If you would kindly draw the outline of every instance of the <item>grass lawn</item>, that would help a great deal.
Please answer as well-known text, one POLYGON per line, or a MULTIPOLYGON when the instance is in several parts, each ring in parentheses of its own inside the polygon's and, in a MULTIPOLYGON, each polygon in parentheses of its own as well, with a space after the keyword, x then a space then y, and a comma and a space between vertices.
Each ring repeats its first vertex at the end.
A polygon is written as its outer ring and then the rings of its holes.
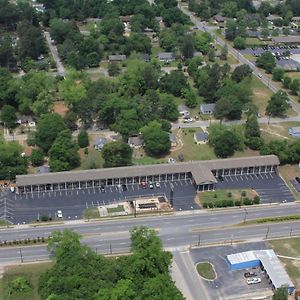
POLYGON ((124 206, 122 205, 118 205, 117 207, 107 208, 108 212, 108 213, 112 214, 110 213, 123 212, 124 212, 124 206))
POLYGON ((300 72, 286 72, 285 74, 289 77, 293 79, 300 79, 300 72))
MULTIPOLYGON (((288 256, 298 258, 300 258, 300 238, 298 237, 299 238, 294 238, 275 240, 269 242, 274 250, 278 255, 288 256)), ((300 261, 281 258, 280 259, 284 265, 287 272, 295 284, 297 289, 299 289, 300 287, 300 261)))
POLYGON ((270 98, 273 94, 273 92, 269 89, 257 78, 253 76, 251 82, 251 87, 253 92, 252 99, 253 103, 258 107, 259 112, 261 115, 265 115, 266 107, 268 102, 270 98))
POLYGON ((201 203, 206 202, 210 202, 218 200, 239 200, 243 197, 247 197, 250 199, 252 199, 257 195, 256 192, 250 189, 245 189, 243 190, 220 190, 203 192, 199 194, 199 198, 201 203), (245 196, 242 196, 242 191, 243 192, 245 192, 245 196), (229 194, 230 192, 231 196, 229 194))
POLYGON ((266 44, 267 43, 263 42, 257 38, 247 37, 246 39, 246 43, 248 47, 251 46, 249 47, 254 46, 261 46, 266 44))
POLYGON ((155 158, 147 156, 144 156, 144 157, 137 159, 133 159, 133 164, 136 165, 146 165, 155 164, 166 163, 167 161, 167 159, 165 158, 155 158))
POLYGON ((204 263, 198 263, 196 267, 199 275, 204 278, 208 280, 214 280, 216 277, 216 275, 213 267, 211 263, 207 262, 202 262, 204 263))
POLYGON ((184 156, 185 161, 194 160, 206 160, 215 159, 216 157, 212 148, 207 144, 201 145, 197 145, 194 140, 194 133, 196 132, 200 132, 203 130, 200 128, 191 128, 189 129, 181 129, 179 133, 179 137, 180 136, 183 143, 183 144, 182 148, 173 152, 172 152, 171 156, 176 159, 177 159, 179 154, 183 154, 184 156))
POLYGON ((102 168, 103 166, 104 161, 101 154, 101 151, 96 150, 92 147, 88 147, 89 151, 87 155, 85 154, 83 149, 80 149, 79 153, 80 153, 81 160, 81 164, 79 168, 77 169, 82 170, 89 169, 102 168))
POLYGON ((50 262, 51 263, 44 263, 28 264, 10 267, 6 269, 3 277, 0 282, 0 300, 40 300, 38 293, 38 281, 39 277, 42 273, 50 268, 54 264, 50 262), (32 292, 25 295, 18 295, 14 294, 9 296, 9 292, 8 288, 11 282, 18 276, 23 276, 29 281, 33 288, 32 292))
POLYGON ((253 55, 248 53, 243 55, 246 59, 247 59, 251 61, 255 61, 256 59, 257 58, 253 55))
POLYGON ((88 208, 84 210, 83 214, 83 218, 86 219, 95 219, 100 217, 100 216, 98 208, 94 207, 92 208, 88 208))
POLYGON ((266 124, 260 126, 261 130, 261 134, 263 138, 266 142, 268 142, 272 140, 278 139, 282 140, 283 139, 290 141, 289 140, 293 141, 297 139, 292 137, 288 134, 288 130, 290 127, 294 127, 299 126, 299 122, 286 122, 284 123, 276 124, 272 124, 268 125, 266 124))

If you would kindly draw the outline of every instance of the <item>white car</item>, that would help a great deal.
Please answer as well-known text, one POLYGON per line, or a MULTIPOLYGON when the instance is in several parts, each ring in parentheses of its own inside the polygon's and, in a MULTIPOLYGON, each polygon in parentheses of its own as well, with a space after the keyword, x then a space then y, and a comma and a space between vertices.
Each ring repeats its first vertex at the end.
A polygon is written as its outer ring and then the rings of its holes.
POLYGON ((176 160, 174 158, 170 157, 168 160, 168 163, 176 163, 176 160))
POLYGON ((149 188, 152 189, 154 188, 154 186, 153 182, 149 182, 149 188))
POLYGON ((261 279, 259 278, 248 278, 247 281, 248 286, 249 285, 254 284, 261 283, 261 279))
POLYGON ((184 118, 183 122, 184 120, 184 123, 190 123, 194 122, 194 118, 184 118))
POLYGON ((63 218, 62 212, 63 211, 59 210, 57 212, 57 218, 61 218, 59 219, 63 218))
POLYGON ((156 182, 155 184, 156 188, 160 188, 160 182, 156 182))

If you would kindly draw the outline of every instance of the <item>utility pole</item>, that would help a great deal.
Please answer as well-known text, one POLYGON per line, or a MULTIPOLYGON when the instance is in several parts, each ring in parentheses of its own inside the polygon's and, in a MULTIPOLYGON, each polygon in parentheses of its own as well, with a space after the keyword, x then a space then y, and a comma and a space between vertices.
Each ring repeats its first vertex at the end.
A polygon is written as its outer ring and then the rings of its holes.
POLYGON ((244 218, 244 223, 246 223, 246 218, 248 213, 246 208, 244 209, 245 213, 244 218))
POLYGON ((291 226, 290 231, 290 236, 292 236, 292 232, 293 230, 291 226))
POLYGON ((23 259, 22 250, 23 249, 19 248, 20 255, 21 263, 23 263, 23 259))
POLYGON ((110 242, 110 254, 112 254, 112 246, 110 242))
POLYGON ((268 225, 266 235, 266 240, 268 238, 269 232, 269 227, 268 225))
POLYGON ((199 233, 198 238, 198 246, 200 246, 201 242, 201 235, 199 233))

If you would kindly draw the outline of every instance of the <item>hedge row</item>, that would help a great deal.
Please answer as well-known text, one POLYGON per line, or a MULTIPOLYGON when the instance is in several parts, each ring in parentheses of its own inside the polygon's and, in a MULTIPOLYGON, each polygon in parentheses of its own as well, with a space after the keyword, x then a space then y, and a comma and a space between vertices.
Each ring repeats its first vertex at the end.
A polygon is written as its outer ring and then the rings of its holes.
POLYGON ((12 246, 23 245, 23 246, 35 244, 46 243, 48 242, 49 236, 48 238, 42 237, 36 237, 38 238, 34 238, 30 239, 30 238, 19 240, 8 240, 10 241, 4 240, 0 240, 0 247, 8 246, 12 246))
POLYGON ((250 199, 246 197, 241 200, 236 200, 228 199, 209 201, 208 203, 208 201, 203 203, 203 208, 213 208, 230 207, 246 205, 260 204, 260 197, 258 196, 256 196, 252 199, 250 199))
POLYGON ((300 219, 300 215, 289 215, 287 216, 282 216, 276 217, 264 218, 256 220, 256 223, 259 223, 274 222, 288 221, 293 220, 298 220, 300 219))

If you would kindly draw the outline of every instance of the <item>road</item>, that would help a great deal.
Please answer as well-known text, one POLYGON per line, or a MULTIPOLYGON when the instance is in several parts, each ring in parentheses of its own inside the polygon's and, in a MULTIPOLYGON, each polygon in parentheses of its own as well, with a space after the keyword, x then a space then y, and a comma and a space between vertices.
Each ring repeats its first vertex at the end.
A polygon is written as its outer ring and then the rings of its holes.
POLYGON ((62 63, 58 54, 57 48, 56 46, 52 44, 51 39, 50 33, 46 31, 44 31, 44 37, 45 37, 49 48, 53 58, 56 64, 57 70, 57 75, 61 76, 65 76, 66 74, 65 68, 64 67, 62 63))
MULTIPOLYGON (((300 204, 281 205, 269 206, 254 208, 214 211, 209 212, 201 211, 191 214, 177 214, 169 216, 158 216, 133 219, 129 219, 102 221, 93 223, 79 222, 72 222, 55 226, 42 226, 38 227, 24 226, 18 226, 0 230, 0 240, 15 240, 29 238, 46 237, 50 235, 53 230, 62 230, 66 228, 72 229, 82 235, 82 242, 90 246, 96 251, 100 253, 113 253, 126 252, 130 249, 129 230, 134 227, 144 225, 156 229, 163 242, 165 249, 172 251, 180 251, 188 248, 192 245, 212 243, 223 243, 223 241, 257 239, 261 239, 267 237, 284 236, 288 236, 292 230, 293 235, 300 234, 300 221, 290 223, 253 226, 240 228, 236 227, 225 227, 223 226, 241 223, 246 219, 248 220, 270 216, 277 216, 295 214, 300 214, 300 204)), ((23 247, 21 250, 24 261, 29 261, 44 260, 48 259, 48 254, 44 245, 23 247)), ((20 262, 20 250, 18 247, 13 249, 5 248, 0 248, 0 264, 4 264, 20 262)))
MULTIPOLYGON (((222 47, 226 44, 227 44, 228 50, 229 53, 238 59, 241 64, 246 64, 253 70, 253 74, 263 83, 271 90, 275 93, 280 89, 267 77, 261 74, 260 75, 261 71, 252 62, 247 59, 238 51, 225 42, 223 39, 219 38, 216 36, 214 31, 217 27, 213 27, 207 26, 197 18, 185 7, 183 7, 179 2, 178 6, 182 11, 184 13, 189 16, 192 22, 197 26, 199 30, 206 31, 207 31, 212 34, 215 38, 216 43, 222 47)), ((298 113, 298 116, 300 120, 299 113, 300 115, 300 105, 293 100, 293 99, 289 97, 290 103, 294 111, 298 113)))

